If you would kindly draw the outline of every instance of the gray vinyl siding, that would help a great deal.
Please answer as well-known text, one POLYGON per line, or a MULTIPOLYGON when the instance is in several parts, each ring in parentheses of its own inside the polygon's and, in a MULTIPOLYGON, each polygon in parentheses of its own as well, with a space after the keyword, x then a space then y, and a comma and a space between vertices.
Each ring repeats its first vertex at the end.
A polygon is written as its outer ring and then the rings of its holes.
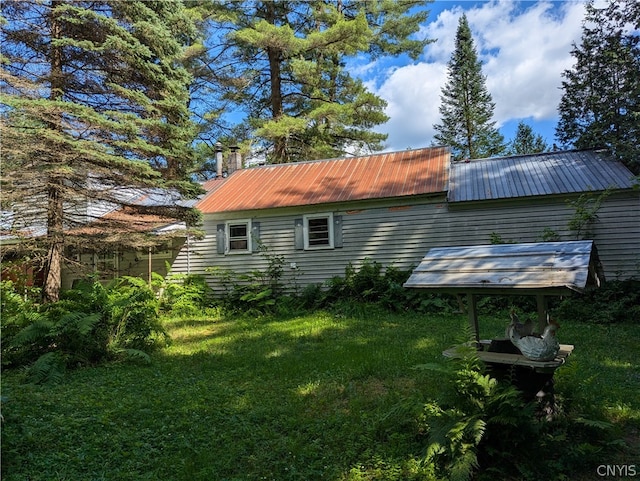
MULTIPOLYGON (((284 283, 300 287, 312 283, 321 283, 334 276, 342 276, 349 261, 358 267, 366 258, 380 262, 384 267, 391 265, 401 269, 410 269, 416 266, 431 247, 464 246, 490 243, 493 232, 506 241, 521 242, 541 242, 546 227, 552 230, 564 241, 577 239, 567 226, 575 211, 565 201, 576 196, 545 196, 536 198, 449 204, 442 199, 433 199, 410 205, 396 203, 349 206, 328 206, 324 208, 262 211, 238 213, 236 217, 205 217, 204 229, 206 233, 205 239, 192 242, 188 270, 186 247, 181 250, 173 265, 172 273, 204 274, 214 288, 221 289, 215 277, 204 270, 208 267, 216 267, 241 273, 267 268, 267 259, 257 251, 250 254, 217 254, 216 226, 229 220, 249 218, 260 223, 260 239, 272 255, 283 255, 285 262, 284 283), (343 247, 324 250, 295 250, 295 220, 305 214, 330 212, 341 217, 343 247), (297 269, 290 268, 293 262, 297 269)), ((640 198, 637 192, 613 194, 602 205, 593 229, 595 243, 607 278, 639 276, 640 256, 638 245, 640 237, 640 198)))
MULTIPOLYGON (((476 203, 468 206, 458 205, 449 208, 449 237, 450 245, 468 245, 488 243, 493 232, 499 235, 504 241, 525 242, 542 242, 545 228, 549 228, 559 235, 561 241, 577 240, 575 233, 568 229, 568 224, 576 212, 564 201, 578 197, 562 196, 557 198, 544 197, 508 202, 476 203)), ((597 214, 598 218, 590 230, 606 275, 608 279, 635 277, 640 276, 640 197, 637 192, 612 194, 602 205, 597 214)))
MULTIPOLYGON (((426 252, 429 226, 417 229, 415 222, 434 223, 434 217, 445 212, 443 198, 439 204, 431 203, 416 205, 397 211, 393 208, 383 207, 348 209, 340 209, 335 206, 315 209, 297 209, 280 216, 276 210, 266 213, 259 212, 251 216, 238 214, 237 218, 248 218, 260 223, 260 240, 268 249, 270 254, 285 256, 285 283, 296 284, 300 287, 312 283, 321 283, 334 276, 342 276, 348 263, 358 266, 367 258, 380 262, 385 266, 392 265, 405 269, 415 266, 426 252), (332 213, 336 216, 341 216, 342 246, 331 249, 295 250, 295 220, 309 213, 332 213), (400 239, 404 239, 403 247, 398 245, 400 239), (296 269, 291 268, 292 263, 296 264, 296 269)), ((214 276, 206 272, 206 268, 213 267, 243 273, 267 267, 268 262, 262 254, 255 252, 248 254, 217 254, 216 226, 233 218, 205 218, 204 229, 206 233, 205 238, 192 243, 189 271, 193 274, 202 274, 206 276, 214 288, 220 288, 214 276)), ((172 273, 187 273, 186 249, 182 249, 173 265, 172 273)))

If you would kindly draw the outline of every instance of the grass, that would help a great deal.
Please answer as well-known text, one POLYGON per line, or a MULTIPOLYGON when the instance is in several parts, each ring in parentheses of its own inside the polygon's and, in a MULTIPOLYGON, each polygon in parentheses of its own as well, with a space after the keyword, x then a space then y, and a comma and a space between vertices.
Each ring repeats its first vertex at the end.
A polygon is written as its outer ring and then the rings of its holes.
MULTIPOLYGON (((173 341, 172 345, 155 355, 151 365, 113 364, 73 371, 57 386, 24 385, 21 372, 8 372, 3 375, 2 479, 6 481, 27 480, 326 480, 426 479, 418 460, 426 445, 415 421, 415 406, 438 396, 444 381, 435 374, 411 369, 418 364, 442 360, 441 351, 457 341, 466 324, 465 315, 394 315, 374 309, 365 309, 350 316, 319 312, 291 317, 179 319, 165 321, 173 341)), ((631 464, 638 458, 637 430, 640 426, 640 363, 637 350, 640 326, 620 325, 607 327, 566 322, 560 333, 561 341, 577 345, 569 363, 556 373, 558 391, 574 402, 580 402, 624 428, 633 450, 621 453, 615 461, 631 464)), ((481 318, 482 336, 501 335, 506 324, 505 318, 481 318)), ((612 464, 612 459, 592 460, 597 464, 612 464)))

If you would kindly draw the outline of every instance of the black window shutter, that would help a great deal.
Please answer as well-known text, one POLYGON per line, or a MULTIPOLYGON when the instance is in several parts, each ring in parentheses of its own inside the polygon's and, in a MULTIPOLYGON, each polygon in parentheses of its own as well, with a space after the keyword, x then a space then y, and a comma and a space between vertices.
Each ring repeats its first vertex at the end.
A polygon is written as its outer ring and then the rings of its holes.
POLYGON ((338 215, 334 215, 333 218, 334 227, 333 225, 334 241, 334 247, 339 248, 343 247, 343 243, 342 220, 342 216, 338 215))
POLYGON ((223 255, 225 254, 226 246, 226 228, 225 224, 218 224, 216 230, 216 243, 217 253, 223 255))
POLYGON ((295 250, 304 250, 304 222, 302 218, 294 219, 294 232, 295 250))
POLYGON ((254 252, 259 251, 260 243, 260 222, 252 222, 251 225, 251 238, 252 252, 254 252))

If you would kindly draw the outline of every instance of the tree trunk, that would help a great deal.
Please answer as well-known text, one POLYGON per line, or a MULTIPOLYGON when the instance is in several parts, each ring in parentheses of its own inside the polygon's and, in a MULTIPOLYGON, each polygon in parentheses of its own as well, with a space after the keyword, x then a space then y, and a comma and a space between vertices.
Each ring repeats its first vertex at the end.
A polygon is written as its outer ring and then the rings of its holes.
MULTIPOLYGON (((49 247, 45 270, 45 277, 43 291, 45 301, 54 302, 58 300, 61 286, 61 271, 64 246, 63 215, 62 180, 53 168, 47 179, 47 194, 48 198, 47 211, 47 240, 49 247)), ((50 100, 60 100, 63 95, 63 65, 62 46, 52 44, 50 62, 50 100)), ((57 8, 62 4, 62 0, 51 0, 51 40, 60 39, 62 34, 60 22, 58 18, 57 8)), ((60 117, 54 122, 50 122, 50 128, 60 131, 62 127, 60 117)), ((56 152, 51 152, 51 162, 60 162, 55 160, 56 152)))
MULTIPOLYGON (((271 95, 271 103, 272 117, 275 121, 282 117, 283 113, 283 105, 281 80, 281 51, 272 47, 267 47, 267 51, 270 75, 271 95)), ((274 153, 275 163, 283 163, 287 161, 287 146, 286 137, 281 136, 274 139, 274 153)), ((267 21, 275 25, 276 19, 275 2, 266 2, 266 16, 267 21)))
POLYGON ((64 245, 63 218, 63 203, 60 190, 60 180, 51 179, 48 191, 48 201, 47 238, 49 246, 43 291, 45 301, 54 302, 58 300, 61 287, 61 273, 64 245))

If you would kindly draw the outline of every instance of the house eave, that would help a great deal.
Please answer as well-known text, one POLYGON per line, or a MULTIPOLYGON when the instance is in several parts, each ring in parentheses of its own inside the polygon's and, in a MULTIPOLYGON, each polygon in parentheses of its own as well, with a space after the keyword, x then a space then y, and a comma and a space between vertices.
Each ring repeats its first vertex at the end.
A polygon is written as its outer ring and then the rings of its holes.
POLYGON ((208 213, 204 213, 205 218, 213 218, 218 219, 248 217, 246 218, 264 217, 286 215, 309 212, 328 211, 342 211, 418 205, 428 203, 440 203, 446 201, 446 191, 432 193, 369 199, 355 200, 343 202, 321 203, 303 205, 276 207, 255 209, 239 210, 228 210, 208 213))

